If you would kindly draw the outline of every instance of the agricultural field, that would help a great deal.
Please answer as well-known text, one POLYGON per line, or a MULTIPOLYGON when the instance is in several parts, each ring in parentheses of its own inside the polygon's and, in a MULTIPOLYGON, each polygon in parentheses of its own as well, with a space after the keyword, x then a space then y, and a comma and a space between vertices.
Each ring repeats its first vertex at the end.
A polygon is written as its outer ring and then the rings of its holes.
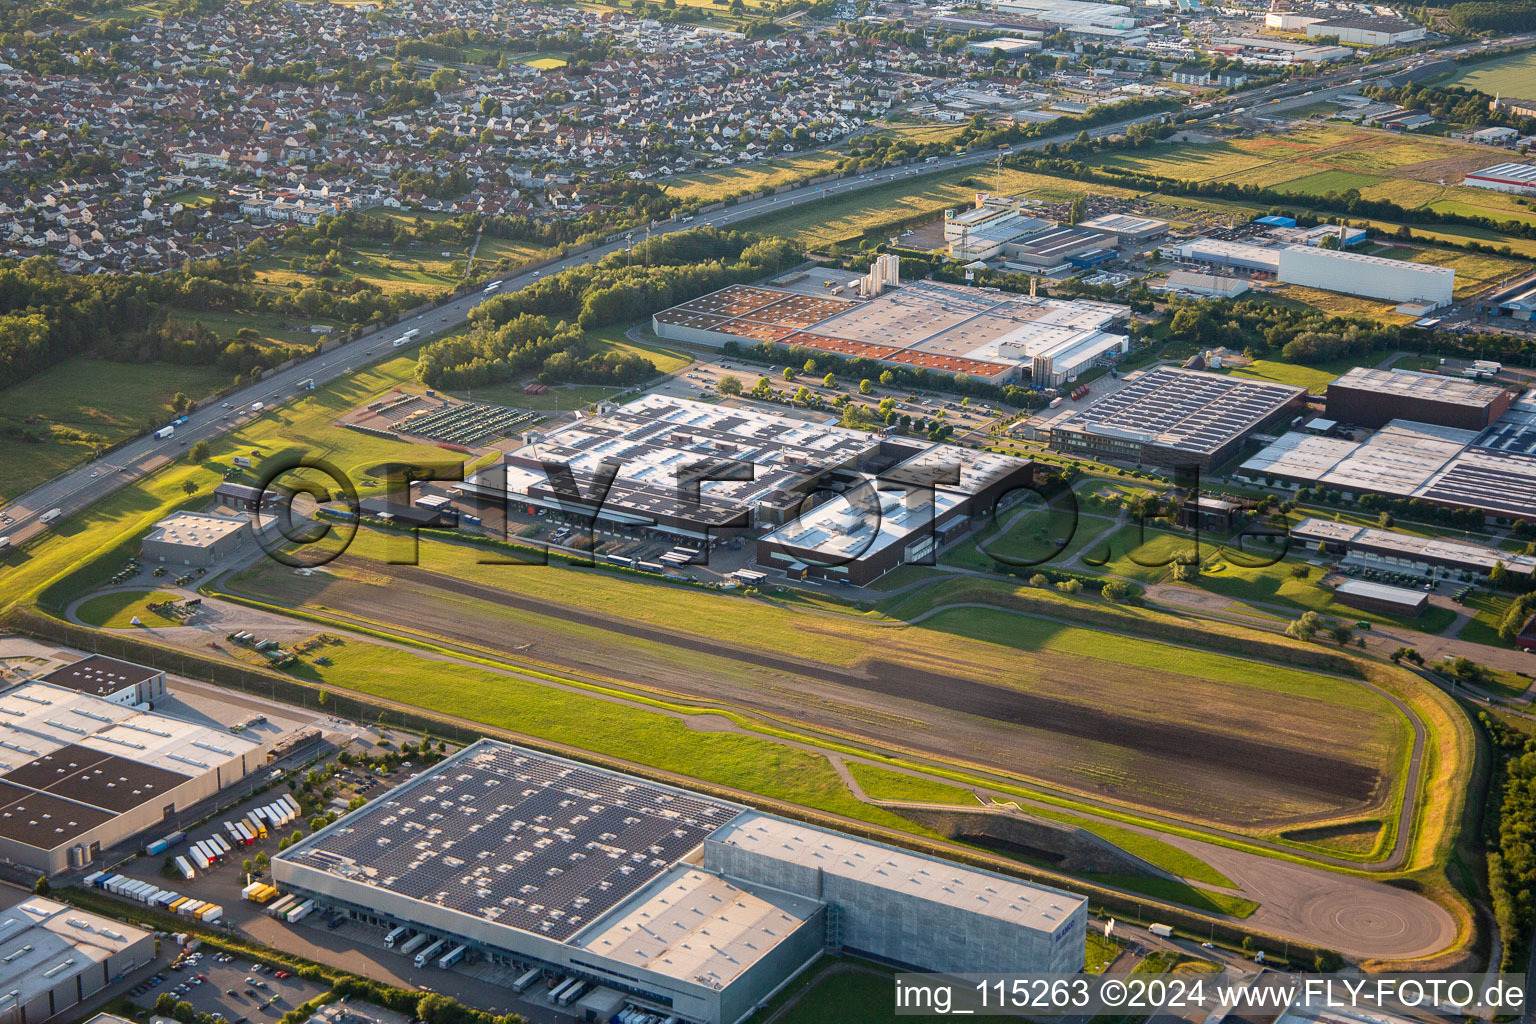
POLYGON ((736 166, 671 178, 666 185, 667 191, 681 199, 709 203, 734 195, 768 189, 829 173, 843 155, 830 150, 816 150, 798 154, 782 156, 748 165, 736 166))
POLYGON ((198 400, 230 383, 230 375, 216 368, 155 363, 140 364, 76 358, 55 366, 10 389, 0 390, 0 424, 7 430, 48 430, 46 439, 37 444, 8 437, 0 447, 0 501, 8 501, 92 455, 97 445, 109 445, 139 432, 152 421, 158 425, 172 417, 171 402, 178 391, 198 400))
POLYGON ((977 762, 1052 785, 1246 827, 1379 804, 1394 785, 1387 753, 1406 725, 1373 695, 1311 673, 1275 670, 1226 655, 1207 654, 996 611, 938 612, 916 626, 854 618, 838 623, 767 605, 562 566, 487 566, 474 548, 423 540, 420 566, 387 566, 410 539, 364 530, 345 557, 308 579, 267 565, 255 566, 231 583, 234 592, 272 604, 339 616, 338 624, 364 620, 486 651, 506 651, 584 678, 609 680, 734 707, 794 723, 920 748, 947 758, 977 762), (1169 721, 1168 707, 1200 707, 1199 719, 1169 721), (1341 725, 1340 704, 1351 709, 1349 729, 1341 725))
POLYGON ((1526 52, 1481 62, 1465 64, 1452 76, 1435 84, 1439 85, 1458 86, 1475 89, 1489 94, 1523 98, 1536 95, 1536 53, 1526 52))
POLYGON ((1536 212, 1513 196, 1458 185, 1462 175, 1497 160, 1486 148, 1429 136, 1408 138, 1389 132, 1331 123, 1303 123, 1280 135, 1200 143, 1179 143, 1131 153, 1106 154, 1096 160, 1100 165, 1185 181, 1221 181, 1265 187, 1301 198, 1358 190, 1363 198, 1390 201, 1409 208, 1430 208, 1502 219, 1536 220, 1536 212))
POLYGON ((1000 181, 990 169, 961 169, 895 181, 782 212, 768 214, 740 225, 748 229, 759 229, 795 239, 811 247, 853 243, 870 232, 878 232, 902 220, 927 214, 936 215, 946 208, 970 205, 978 187, 1007 196, 1020 195, 1052 202, 1067 200, 1090 193, 1101 196, 1130 197, 1133 192, 1003 167, 1000 181))

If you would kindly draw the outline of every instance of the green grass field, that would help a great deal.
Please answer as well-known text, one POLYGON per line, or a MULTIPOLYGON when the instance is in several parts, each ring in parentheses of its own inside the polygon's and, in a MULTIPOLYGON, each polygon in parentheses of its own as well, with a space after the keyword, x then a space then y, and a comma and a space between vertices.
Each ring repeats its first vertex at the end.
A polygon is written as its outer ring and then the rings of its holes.
POLYGON ((172 417, 171 400, 179 391, 196 400, 214 392, 230 382, 230 376, 214 368, 155 363, 124 363, 75 358, 53 367, 19 385, 0 392, 0 422, 21 427, 30 419, 41 420, 30 429, 49 429, 48 438, 39 444, 10 440, 0 446, 0 501, 8 501, 91 456, 98 445, 109 445, 139 432, 152 422, 159 426, 172 417))
POLYGON ((1452 76, 1437 84, 1459 86, 1478 90, 1493 95, 1522 98, 1536 96, 1536 53, 1526 52, 1481 62, 1464 64, 1452 76))
POLYGON ((161 591, 115 591, 93 597, 81 603, 76 613, 80 620, 90 625, 108 628, 131 628, 133 618, 137 617, 144 626, 181 625, 180 621, 149 610, 148 604, 180 600, 176 595, 161 591))
POLYGON ((870 799, 903 802, 980 805, 975 796, 967 790, 937 781, 891 771, 866 762, 848 761, 845 766, 870 799))
POLYGON ((1225 366, 1219 371, 1234 376, 1307 388, 1312 394, 1322 394, 1329 383, 1340 374, 1357 365, 1356 360, 1342 360, 1310 366, 1306 366, 1267 359, 1257 359, 1247 366, 1225 366))

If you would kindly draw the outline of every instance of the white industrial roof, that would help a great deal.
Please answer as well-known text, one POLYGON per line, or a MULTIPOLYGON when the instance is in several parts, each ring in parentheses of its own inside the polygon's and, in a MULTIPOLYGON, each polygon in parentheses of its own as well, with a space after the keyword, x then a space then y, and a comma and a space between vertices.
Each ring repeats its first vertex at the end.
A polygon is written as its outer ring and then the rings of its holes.
POLYGON ((626 913, 580 943, 583 948, 626 964, 672 977, 722 989, 799 928, 817 907, 809 901, 785 900, 793 909, 785 909, 739 888, 719 876, 690 867, 680 867, 656 884, 652 892, 631 905, 626 913))
POLYGON ((1536 164, 1516 162, 1504 162, 1464 175, 1470 178, 1487 179, 1536 186, 1536 164))
POLYGON ((1329 386, 1365 390, 1387 394, 1483 408, 1505 395, 1502 388, 1459 377, 1405 370, 1385 370, 1372 368, 1356 367, 1339 376, 1329 386))
POLYGON ((155 523, 150 533, 146 535, 145 540, 206 549, 228 536, 239 532, 247 526, 247 520, 242 517, 226 517, 209 515, 187 511, 179 511, 155 523))
POLYGON ((1344 522, 1307 518, 1291 530, 1292 536, 1310 540, 1324 540, 1408 559, 1426 559, 1436 562, 1451 562, 1486 571, 1502 562, 1509 571, 1527 575, 1536 574, 1536 556, 1503 551, 1480 544, 1446 538, 1417 536, 1344 522))
POLYGON ((1085 901, 1073 894, 879 844, 751 810, 717 831, 706 842, 719 842, 761 855, 978 914, 1051 934, 1085 901))
POLYGON ((30 761, 74 744, 185 775, 198 775, 262 745, 230 733, 151 712, 143 712, 87 694, 39 682, 29 682, 0 693, 0 773, 7 772, 30 761))
POLYGON ((147 937, 147 933, 136 927, 99 916, 50 899, 33 896, 0 911, 0 1014, 10 1014, 18 1003, 26 1004, 147 937))

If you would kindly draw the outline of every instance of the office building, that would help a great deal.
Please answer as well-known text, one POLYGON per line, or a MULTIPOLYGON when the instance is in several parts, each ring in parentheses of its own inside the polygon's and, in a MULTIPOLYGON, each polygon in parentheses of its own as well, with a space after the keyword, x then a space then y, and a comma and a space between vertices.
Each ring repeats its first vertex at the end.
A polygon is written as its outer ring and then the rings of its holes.
POLYGON ((1082 967, 1087 902, 1071 894, 770 815, 728 801, 484 739, 279 854, 272 863, 276 885, 370 924, 426 935, 445 953, 461 945, 475 959, 569 979, 589 993, 620 993, 604 1006, 626 1004, 699 1024, 730 1024, 743 1019, 793 973, 828 950, 850 949, 920 970, 1076 971, 1082 967))

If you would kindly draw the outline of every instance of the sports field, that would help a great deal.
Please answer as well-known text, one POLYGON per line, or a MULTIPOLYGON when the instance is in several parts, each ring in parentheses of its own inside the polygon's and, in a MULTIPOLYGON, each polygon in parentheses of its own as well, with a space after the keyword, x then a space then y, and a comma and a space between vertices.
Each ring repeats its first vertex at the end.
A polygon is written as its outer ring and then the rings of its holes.
POLYGON ((569 672, 725 704, 796 723, 925 750, 1069 789, 1242 827, 1375 806, 1387 799, 1394 778, 1390 754, 1407 726, 1383 700, 1342 680, 1139 640, 997 611, 942 611, 918 625, 823 616, 575 568, 480 564, 485 554, 468 547, 423 540, 420 566, 387 565, 408 539, 363 531, 347 556, 311 578, 262 564, 233 581, 232 589, 279 606, 311 608, 519 657, 569 672), (1170 718, 1169 707, 1200 711, 1170 718))

